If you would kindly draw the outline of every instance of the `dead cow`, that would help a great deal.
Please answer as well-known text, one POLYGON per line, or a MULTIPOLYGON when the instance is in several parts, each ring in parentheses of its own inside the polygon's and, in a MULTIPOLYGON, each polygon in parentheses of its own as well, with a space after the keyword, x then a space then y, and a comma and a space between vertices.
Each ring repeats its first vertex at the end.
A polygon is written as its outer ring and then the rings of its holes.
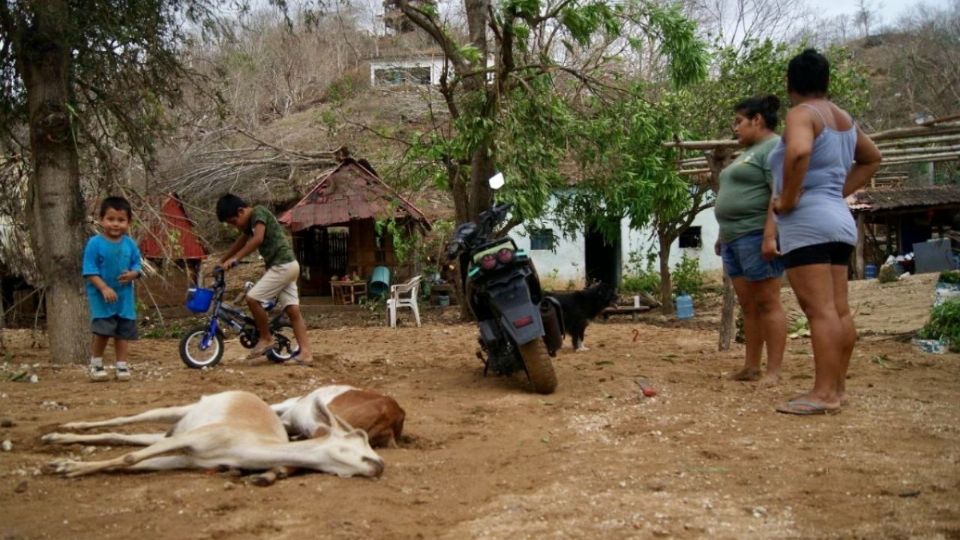
POLYGON ((321 404, 326 406, 333 413, 354 427, 366 430, 372 447, 394 447, 401 435, 405 418, 405 412, 393 398, 382 394, 345 385, 332 385, 318 388, 309 394, 289 399, 271 407, 280 417, 291 438, 313 437, 317 429, 322 429, 324 422, 315 414, 321 404))
POLYGON ((138 422, 167 422, 176 424, 167 434, 100 434, 84 435, 53 433, 43 436, 44 442, 68 444, 73 442, 148 445, 141 449, 110 460, 87 462, 61 460, 51 463, 52 471, 71 477, 84 475, 106 470, 146 471, 195 468, 207 469, 225 467, 247 470, 259 470, 295 468, 317 470, 345 477, 357 475, 375 477, 383 474, 384 461, 374 452, 364 431, 345 424, 321 402, 316 402, 315 418, 325 428, 316 430, 308 440, 290 442, 284 426, 274 411, 256 395, 241 391, 229 391, 202 397, 198 403, 186 406, 156 409, 136 415, 97 422, 77 422, 65 424, 63 428, 78 429, 112 426, 138 422))

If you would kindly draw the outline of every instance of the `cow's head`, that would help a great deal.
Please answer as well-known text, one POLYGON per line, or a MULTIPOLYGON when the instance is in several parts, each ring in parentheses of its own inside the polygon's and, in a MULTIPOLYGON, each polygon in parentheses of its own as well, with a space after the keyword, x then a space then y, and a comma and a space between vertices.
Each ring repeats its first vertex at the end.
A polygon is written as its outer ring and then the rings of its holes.
POLYGON ((367 434, 363 430, 354 428, 334 414, 319 400, 315 400, 315 417, 319 424, 311 439, 297 444, 307 445, 316 451, 317 462, 312 467, 344 478, 357 475, 371 477, 379 477, 384 469, 384 461, 370 446, 367 434))

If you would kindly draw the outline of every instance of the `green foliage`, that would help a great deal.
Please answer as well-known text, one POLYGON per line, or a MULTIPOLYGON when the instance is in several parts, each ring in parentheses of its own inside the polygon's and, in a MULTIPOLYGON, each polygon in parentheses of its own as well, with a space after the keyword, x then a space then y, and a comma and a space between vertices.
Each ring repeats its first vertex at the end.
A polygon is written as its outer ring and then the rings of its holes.
POLYGON ((662 51, 675 60, 668 65, 671 80, 676 87, 682 87, 703 80, 707 72, 707 56, 703 53, 707 46, 697 37, 697 26, 695 22, 685 17, 682 11, 682 4, 678 2, 666 5, 655 5, 650 7, 650 21, 653 27, 660 29, 662 40, 662 51))
POLYGON ((660 285, 660 274, 653 269, 653 257, 647 257, 645 263, 641 256, 636 252, 629 253, 629 261, 625 267, 625 271, 619 288, 624 293, 636 293, 643 292, 651 295, 655 295, 659 293, 660 285))
POLYGON ((325 92, 325 99, 334 103, 338 104, 357 95, 361 89, 365 86, 366 80, 358 72, 348 72, 338 79, 330 83, 325 92))
POLYGON ((939 339, 947 342, 951 352, 960 352, 960 299, 950 299, 933 308, 930 320, 920 331, 919 336, 924 339, 939 339))
MULTIPOLYGON (((84 178, 110 180, 127 160, 135 159, 148 169, 154 165, 154 152, 157 142, 170 133, 175 123, 171 113, 184 96, 184 88, 197 76, 187 67, 188 59, 181 46, 195 39, 222 35, 229 32, 219 16, 220 0, 169 0, 46 2, 29 2, 25 0, 3 0, 0 27, 3 45, 0 49, 0 134, 16 138, 17 131, 28 122, 27 91, 57 82, 46 79, 27 84, 26 79, 32 71, 31 65, 46 51, 58 49, 71 51, 66 69, 69 102, 52 104, 58 110, 66 109, 84 178)), ((240 69, 250 59, 238 56, 228 60, 240 69)))
POLYGON ((672 272, 672 282, 674 293, 677 295, 685 293, 691 296, 698 301, 702 301, 704 296, 704 276, 700 269, 698 259, 689 257, 684 253, 681 259, 672 272))
MULTIPOLYGON (((803 44, 793 46, 768 40, 748 41, 738 47, 722 47, 714 55, 715 75, 701 82, 676 91, 668 98, 672 104, 671 108, 679 123, 696 138, 713 139, 730 137, 734 106, 740 101, 751 96, 772 94, 782 98, 781 120, 784 116, 789 105, 786 98, 785 81, 786 68, 790 59, 807 46, 803 44)), ((824 52, 831 62, 830 96, 835 102, 857 116, 867 109, 868 103, 867 79, 862 75, 866 70, 843 48, 831 48, 824 52)))
POLYGON ((662 146, 662 141, 672 139, 678 131, 678 126, 660 104, 653 104, 645 99, 643 86, 635 86, 629 95, 612 104, 598 99, 592 103, 593 116, 579 125, 578 155, 585 179, 573 190, 561 194, 557 210, 570 231, 586 223, 612 239, 619 231, 619 217, 628 217, 633 228, 640 228, 649 223, 655 214, 678 214, 691 205, 687 181, 678 175, 674 166, 675 151, 662 146))
POLYGON ((947 271, 941 272, 938 280, 940 283, 953 284, 960 284, 960 271, 947 271))
MULTIPOLYGON (((419 236, 413 229, 413 225, 407 226, 399 222, 394 218, 387 218, 375 220, 375 231, 378 238, 378 242, 384 242, 388 239, 392 243, 394 254, 398 263, 403 264, 411 261, 413 256, 418 252, 419 236)), ((390 213, 395 216, 395 211, 390 213)))
MULTIPOLYGON (((686 84, 703 76, 706 64, 705 45, 695 36, 695 26, 675 7, 665 8, 638 1, 573 0, 557 11, 539 0, 509 0, 496 6, 491 23, 495 28, 491 50, 511 56, 508 62, 500 56, 484 90, 465 83, 476 75, 459 71, 450 87, 448 103, 452 114, 451 124, 415 136, 406 158, 412 167, 407 170, 405 184, 415 187, 429 182, 462 198, 473 196, 471 167, 479 165, 503 172, 509 181, 496 198, 513 204, 513 218, 527 222, 543 217, 552 194, 566 189, 568 179, 560 174, 560 164, 573 158, 594 171, 602 169, 602 177, 591 180, 595 183, 560 209, 568 232, 603 219, 603 228, 612 230, 620 216, 631 214, 645 219, 653 200, 641 195, 649 182, 676 180, 656 173, 669 169, 659 143, 674 133, 646 117, 654 113, 635 101, 632 90, 625 95, 608 67, 624 60, 605 56, 579 65, 571 62, 594 56, 581 54, 628 33, 622 22, 636 24, 629 30, 649 37, 661 58, 674 85, 686 84), (637 161, 626 174, 635 176, 623 189, 616 184, 621 176, 602 164, 613 157, 619 162, 618 148, 643 148, 629 157, 637 161), (631 130, 632 139, 620 144, 617 137, 638 124, 645 128, 631 130), (546 44, 565 47, 570 54, 545 48, 546 44), (534 36, 557 35, 545 41, 534 36)), ((444 43, 471 66, 479 60, 472 45, 444 43)), ((454 33, 445 31, 434 38, 451 41, 454 33)), ((466 200, 459 207, 485 209, 466 200)))

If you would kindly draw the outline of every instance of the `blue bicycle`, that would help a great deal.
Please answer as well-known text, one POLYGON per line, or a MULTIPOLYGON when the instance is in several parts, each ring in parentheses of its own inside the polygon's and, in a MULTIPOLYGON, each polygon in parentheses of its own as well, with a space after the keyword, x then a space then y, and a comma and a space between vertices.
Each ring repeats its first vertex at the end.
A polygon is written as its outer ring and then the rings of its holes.
MULTIPOLYGON (((221 360, 224 353, 224 329, 238 333, 240 345, 250 350, 259 342, 259 335, 254 319, 243 310, 222 300, 226 287, 224 272, 222 268, 218 267, 213 270, 213 288, 191 288, 188 293, 187 309, 195 313, 208 313, 213 308, 207 323, 189 330, 181 339, 179 349, 181 359, 189 368, 198 369, 215 366, 221 360)), ((282 363, 294 358, 300 351, 292 326, 281 311, 271 318, 269 325, 274 341, 274 346, 266 352, 266 356, 271 362, 282 363)), ((276 299, 261 303, 269 314, 276 305, 276 299)), ((252 285, 247 283, 246 291, 252 285)))

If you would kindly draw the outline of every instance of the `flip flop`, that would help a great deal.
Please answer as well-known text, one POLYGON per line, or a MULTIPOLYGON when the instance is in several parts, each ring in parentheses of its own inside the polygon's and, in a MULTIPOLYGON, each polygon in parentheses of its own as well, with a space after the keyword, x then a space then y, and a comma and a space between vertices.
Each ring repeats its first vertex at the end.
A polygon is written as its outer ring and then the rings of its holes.
POLYGON ((829 415, 841 413, 841 407, 830 407, 804 399, 795 399, 786 402, 777 407, 776 411, 784 414, 803 415, 829 415))

